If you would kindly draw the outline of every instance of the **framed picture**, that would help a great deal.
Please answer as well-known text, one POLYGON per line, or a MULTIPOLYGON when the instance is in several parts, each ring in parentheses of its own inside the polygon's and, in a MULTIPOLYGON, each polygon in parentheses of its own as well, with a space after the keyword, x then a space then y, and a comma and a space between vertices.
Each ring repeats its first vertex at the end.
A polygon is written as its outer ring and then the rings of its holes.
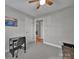
POLYGON ((17 19, 11 17, 5 16, 5 26, 17 26, 17 19))

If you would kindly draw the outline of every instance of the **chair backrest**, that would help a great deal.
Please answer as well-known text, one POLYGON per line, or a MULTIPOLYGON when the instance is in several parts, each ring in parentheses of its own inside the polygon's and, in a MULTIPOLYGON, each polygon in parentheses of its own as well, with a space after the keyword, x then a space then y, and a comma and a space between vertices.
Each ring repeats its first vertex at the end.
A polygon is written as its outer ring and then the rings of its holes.
POLYGON ((19 46, 24 45, 22 44, 26 41, 25 37, 20 37, 17 42, 17 46, 19 46))

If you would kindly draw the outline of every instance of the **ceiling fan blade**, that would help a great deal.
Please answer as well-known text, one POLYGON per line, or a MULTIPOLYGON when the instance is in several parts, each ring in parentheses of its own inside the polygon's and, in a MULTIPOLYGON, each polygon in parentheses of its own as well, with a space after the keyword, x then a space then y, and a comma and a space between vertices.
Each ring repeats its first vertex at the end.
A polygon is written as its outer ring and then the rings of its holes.
POLYGON ((39 9, 40 8, 40 4, 39 4, 36 9, 39 9))
POLYGON ((35 3, 36 5, 36 9, 39 9, 40 7, 40 2, 39 1, 35 3))
POLYGON ((29 3, 37 2, 39 0, 31 0, 33 1, 29 1, 29 3))
POLYGON ((46 0, 46 4, 51 5, 53 4, 53 1, 51 0, 46 0))

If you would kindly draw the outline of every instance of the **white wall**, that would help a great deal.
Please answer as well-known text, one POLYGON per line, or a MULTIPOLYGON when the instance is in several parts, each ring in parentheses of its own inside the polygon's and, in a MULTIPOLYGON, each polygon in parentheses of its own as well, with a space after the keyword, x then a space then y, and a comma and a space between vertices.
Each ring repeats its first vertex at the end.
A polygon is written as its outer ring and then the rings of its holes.
MULTIPOLYGON (((44 42, 46 42, 54 44, 59 46, 60 44, 61 46, 61 42, 65 42, 69 43, 74 44, 74 7, 73 6, 69 7, 68 7, 54 13, 51 13, 53 14, 40 18, 43 19, 44 24, 43 22, 44 25, 43 27, 45 28, 43 28, 44 34, 44 42)), ((37 21, 39 19, 38 17, 37 21)))
MULTIPOLYGON (((16 18, 18 22, 18 26, 16 27, 7 27, 6 25, 5 30, 5 49, 8 50, 9 48, 9 38, 22 36, 26 36, 26 32, 29 32, 30 36, 29 34, 30 37, 29 41, 30 39, 32 40, 34 39, 32 39, 31 38, 33 38, 33 34, 32 36, 33 32, 32 29, 33 31, 33 19, 32 19, 28 17, 24 14, 14 9, 7 6, 6 5, 5 11, 6 12, 5 15, 6 16, 12 17, 16 18)), ((27 36, 27 38, 28 38, 28 37, 27 36)))

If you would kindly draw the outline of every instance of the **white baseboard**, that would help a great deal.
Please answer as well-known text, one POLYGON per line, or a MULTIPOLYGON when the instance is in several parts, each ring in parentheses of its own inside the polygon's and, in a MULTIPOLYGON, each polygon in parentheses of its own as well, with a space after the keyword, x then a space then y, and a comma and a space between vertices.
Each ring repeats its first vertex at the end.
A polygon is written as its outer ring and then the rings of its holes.
POLYGON ((59 45, 53 44, 48 42, 44 42, 44 44, 46 44, 52 46, 59 48, 63 48, 59 45))

